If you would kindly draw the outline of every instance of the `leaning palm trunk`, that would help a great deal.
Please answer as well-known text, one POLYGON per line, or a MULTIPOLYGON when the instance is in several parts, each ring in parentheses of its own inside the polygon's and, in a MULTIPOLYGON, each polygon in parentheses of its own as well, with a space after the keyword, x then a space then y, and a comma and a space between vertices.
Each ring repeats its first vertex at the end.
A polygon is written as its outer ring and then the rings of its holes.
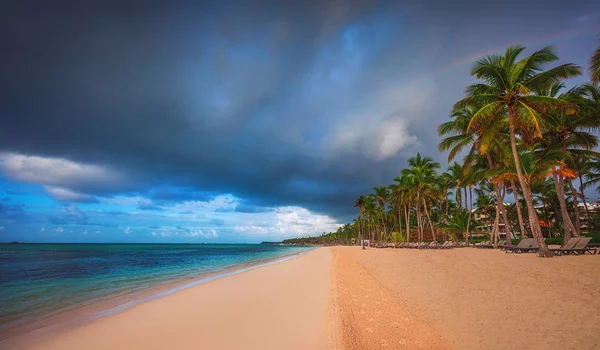
POLYGON ((420 209, 420 205, 419 201, 420 197, 420 188, 417 192, 416 204, 416 208, 418 235, 418 239, 419 243, 422 242, 423 235, 422 234, 422 223, 420 209))
POLYGON ((472 213, 472 206, 473 208, 472 199, 472 186, 469 186, 470 202, 469 214, 468 217, 466 230, 465 235, 465 242, 467 246, 469 242, 470 225, 471 223, 472 213))
POLYGON ((406 241, 409 242, 410 242, 410 209, 407 204, 407 206, 405 206, 405 210, 406 226, 406 241))
POLYGON ((427 208, 427 202, 425 199, 424 204, 424 206, 425 212, 429 222, 433 239, 433 241, 437 241, 434 227, 427 208))
MULTIPOLYGON (((504 205, 504 196, 501 191, 499 185, 493 185, 498 199, 496 207, 496 216, 498 216, 500 211, 504 219, 504 222, 506 230, 506 238, 510 240, 509 226, 508 217, 504 205)), ((486 155, 488 162, 489 168, 492 169, 495 167, 492 161, 490 153, 487 153, 486 155)))
POLYGON ((572 222, 567 210, 566 205, 564 189, 564 183, 562 182, 562 178, 559 174, 553 173, 553 178, 555 186, 560 207, 563 224, 564 236, 564 242, 568 242, 570 239, 572 234, 576 236, 578 235, 575 227, 572 222))
POLYGON ((575 230, 573 233, 574 236, 580 236, 581 232, 581 215, 579 207, 579 203, 577 198, 578 194, 574 187, 571 179, 567 179, 567 184, 568 184, 573 197, 573 203, 575 215, 575 230))
POLYGON ((531 192, 529 186, 525 181, 521 168, 519 155, 516 147, 515 126, 515 118, 516 110, 514 106, 511 106, 509 110, 509 130, 510 134, 511 148, 519 181, 527 207, 530 225, 533 235, 539 246, 539 257, 552 257, 553 253, 550 251, 545 243, 544 238, 542 234, 540 225, 533 203, 532 193, 531 192))
POLYGON ((521 238, 529 237, 528 236, 527 231, 526 231, 522 215, 521 206, 519 201, 517 188, 515 183, 514 180, 511 180, 511 186, 513 190, 513 194, 515 202, 518 217, 520 230, 521 230, 521 238))
POLYGON ((383 208, 382 211, 381 216, 383 228, 382 239, 388 240, 387 231, 385 223, 383 208))
POLYGON ((507 213, 506 215, 506 210, 504 206, 504 199, 506 191, 507 190, 504 186, 500 192, 501 194, 500 202, 499 200, 500 209, 503 219, 505 227, 505 238, 510 241, 511 240, 513 236, 511 235, 509 223, 507 213))
POLYGON ((497 214, 494 220, 494 224, 493 225, 491 238, 492 244, 496 247, 497 247, 498 239, 499 225, 499 221, 500 215, 499 217, 498 212, 497 210, 497 214))

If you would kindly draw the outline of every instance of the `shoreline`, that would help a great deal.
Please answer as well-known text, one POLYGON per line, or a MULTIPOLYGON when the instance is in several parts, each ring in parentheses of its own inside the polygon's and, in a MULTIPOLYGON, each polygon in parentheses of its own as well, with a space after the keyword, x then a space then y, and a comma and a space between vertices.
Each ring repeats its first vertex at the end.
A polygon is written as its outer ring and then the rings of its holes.
POLYGON ((87 323, 69 326, 19 344, 0 341, 1 349, 57 350, 84 349, 195 349, 199 347, 229 349, 336 349, 355 350, 384 348, 395 349, 492 349, 529 348, 533 349, 566 348, 590 349, 600 347, 600 336, 595 327, 600 321, 600 290, 596 289, 600 282, 600 256, 567 256, 556 259, 540 259, 533 254, 506 254, 498 250, 465 249, 443 250, 361 249, 357 247, 336 246, 319 248, 278 258, 181 284, 149 299, 114 308, 87 323))
POLYGON ((25 346, 29 343, 36 341, 49 335, 88 324, 100 318, 114 316, 136 306, 169 296, 180 291, 206 283, 278 263, 297 258, 315 249, 315 248, 278 257, 258 260, 248 263, 243 263, 204 273, 179 280, 160 282, 154 285, 130 292, 121 293, 71 306, 53 313, 35 316, 18 320, 18 324, 10 327, 10 323, 0 330, 0 346, 4 343, 15 347, 25 346))

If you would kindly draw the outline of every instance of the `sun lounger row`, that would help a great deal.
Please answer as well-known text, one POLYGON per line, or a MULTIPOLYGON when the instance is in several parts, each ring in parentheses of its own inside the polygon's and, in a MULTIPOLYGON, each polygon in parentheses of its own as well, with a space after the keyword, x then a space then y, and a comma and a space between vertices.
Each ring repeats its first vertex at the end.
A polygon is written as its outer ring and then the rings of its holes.
MULTIPOLYGON (((593 255, 597 253, 597 248, 587 247, 592 238, 590 237, 574 237, 557 249, 550 249, 556 256, 573 254, 576 255, 582 255, 586 253, 593 255)), ((539 244, 532 238, 527 238, 520 241, 518 245, 514 246, 505 246, 501 248, 508 253, 516 253, 539 252, 539 244)))
POLYGON ((447 241, 442 244, 441 244, 437 242, 432 242, 410 243, 404 243, 396 245, 396 248, 420 249, 451 249, 455 247, 454 243, 451 241, 447 241))
MULTIPOLYGON (((493 242, 489 241, 485 241, 474 245, 475 248, 484 249, 490 249, 494 248, 493 242)), ((507 240, 500 240, 498 243, 498 247, 500 247, 500 248, 508 245, 507 240)))
POLYGON ((597 252, 597 248, 587 247, 592 238, 590 237, 574 237, 557 249, 551 249, 554 254, 558 256, 563 255, 568 255, 572 254, 577 255, 583 255, 588 252, 591 255, 595 255, 597 252))

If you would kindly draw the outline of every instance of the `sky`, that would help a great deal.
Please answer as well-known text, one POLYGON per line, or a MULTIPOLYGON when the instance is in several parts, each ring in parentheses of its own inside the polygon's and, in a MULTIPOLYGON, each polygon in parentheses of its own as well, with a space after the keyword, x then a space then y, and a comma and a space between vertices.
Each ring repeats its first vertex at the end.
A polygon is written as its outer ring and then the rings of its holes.
MULTIPOLYGON (((464 87, 474 81, 469 72, 474 59, 503 50, 511 44, 522 44, 531 51, 553 44, 562 63, 573 62, 587 70, 587 61, 598 44, 600 29, 600 2, 588 1, 507 0, 502 3, 469 0, 393 1, 340 0, 334 1, 129 1, 8 1, 0 15, 0 241, 53 242, 225 242, 256 243, 332 231, 358 214, 352 204, 359 194, 368 194, 376 184, 389 184, 417 151, 447 165, 447 155, 438 152, 437 126, 448 118, 452 105, 463 96, 464 87)), ((586 81, 586 75, 568 82, 574 84, 586 81)))

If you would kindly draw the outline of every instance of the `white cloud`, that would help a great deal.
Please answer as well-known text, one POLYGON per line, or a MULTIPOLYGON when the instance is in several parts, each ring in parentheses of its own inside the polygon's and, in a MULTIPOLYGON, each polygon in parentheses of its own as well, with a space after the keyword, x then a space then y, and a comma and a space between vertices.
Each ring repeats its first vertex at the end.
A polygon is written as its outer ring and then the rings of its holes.
POLYGON ((42 232, 46 231, 45 227, 41 227, 40 232, 42 232))
POLYGON ((156 232, 151 232, 152 236, 156 236, 156 232))
POLYGON ((0 226, 0 231, 4 230, 5 228, 5 226, 0 226))
POLYGON ((324 232, 328 232, 335 231, 341 225, 327 215, 315 214, 304 208, 293 206, 276 208, 274 212, 264 213, 262 222, 250 221, 243 224, 239 224, 234 227, 234 231, 242 233, 246 236, 259 236, 272 237, 276 239, 281 239, 291 237, 314 235, 324 232))
POLYGON ((62 158, 31 156, 15 153, 0 153, 0 168, 6 177, 14 181, 44 185, 49 193, 57 199, 62 200, 89 200, 88 195, 79 193, 71 189, 84 187, 103 188, 114 188, 116 184, 122 184, 124 179, 122 175, 104 166, 79 163, 62 158))
POLYGON ((420 81, 409 84, 384 86, 370 97, 372 107, 341 119, 331 127, 331 132, 323 139, 325 154, 331 156, 337 156, 341 153, 361 153, 365 156, 381 160, 388 159, 396 155, 398 151, 412 145, 419 145, 419 140, 411 131, 411 127, 424 121, 423 118, 431 106, 431 99, 434 95, 436 87, 432 82, 420 81))
POLYGON ((64 229, 60 226, 56 228, 55 231, 56 232, 58 232, 59 233, 64 231, 64 229))
POLYGON ((414 145, 418 143, 417 137, 409 134, 407 122, 401 119, 396 119, 392 120, 387 120, 380 124, 377 137, 378 148, 376 151, 376 155, 380 158, 384 159, 394 156, 396 152, 408 145, 414 145))
POLYGON ((83 230, 82 233, 83 235, 87 235, 88 233, 88 231, 87 230, 83 230))
POLYGON ((101 231, 97 231, 94 233, 99 234, 101 233, 101 231))
POLYGON ((208 212, 223 211, 233 211, 240 204, 240 200, 236 197, 228 194, 217 196, 209 201, 188 201, 180 203, 175 204, 171 209, 178 212, 191 212, 195 214, 198 213, 208 212))
POLYGON ((84 202, 95 201, 93 196, 77 192, 66 188, 54 186, 44 186, 45 190, 55 199, 61 201, 73 201, 84 202))
POLYGON ((131 227, 126 227, 126 229, 124 231, 125 234, 130 234, 132 231, 131 227))

